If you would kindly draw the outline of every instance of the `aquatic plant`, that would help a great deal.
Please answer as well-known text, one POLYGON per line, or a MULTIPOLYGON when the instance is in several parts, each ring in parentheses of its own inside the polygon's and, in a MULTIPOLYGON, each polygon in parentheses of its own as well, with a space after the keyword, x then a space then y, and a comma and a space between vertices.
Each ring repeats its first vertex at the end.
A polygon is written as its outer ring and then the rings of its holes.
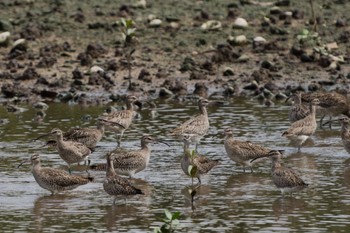
POLYGON ((164 224, 160 227, 158 227, 154 228, 154 233, 172 233, 176 231, 180 226, 180 223, 178 219, 181 215, 181 214, 182 213, 178 212, 171 213, 169 210, 165 209, 164 212, 165 218, 160 219, 163 223, 164 224))
POLYGON ((121 21, 122 26, 121 30, 123 39, 124 47, 124 54, 126 58, 128 66, 128 77, 127 77, 129 81, 129 90, 131 87, 131 77, 132 79, 131 72, 131 68, 132 54, 135 52, 136 48, 137 40, 135 32, 136 30, 135 24, 133 20, 131 19, 126 19, 122 18, 121 21))

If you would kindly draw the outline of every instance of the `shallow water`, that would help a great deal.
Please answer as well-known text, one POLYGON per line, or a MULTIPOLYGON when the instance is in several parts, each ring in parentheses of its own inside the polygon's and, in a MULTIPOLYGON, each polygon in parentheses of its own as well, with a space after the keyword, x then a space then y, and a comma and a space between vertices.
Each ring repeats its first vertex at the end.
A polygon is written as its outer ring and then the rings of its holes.
MULTIPOLYGON (((42 123, 36 123, 31 120, 37 111, 29 106, 21 106, 29 110, 17 114, 7 113, 4 108, 0 108, 2 118, 8 119, 9 123, 0 126, 1 140, 0 145, 1 171, 0 190, 0 228, 2 232, 25 231, 61 231, 69 229, 75 231, 151 232, 153 227, 162 225, 159 220, 165 208, 171 211, 179 211, 183 214, 180 220, 182 232, 247 232, 251 231, 258 232, 306 231, 311 232, 348 232, 350 228, 348 221, 350 217, 350 157, 342 147, 339 134, 340 125, 334 124, 332 129, 318 129, 316 133, 302 149, 302 153, 296 153, 296 149, 288 145, 288 141, 280 136, 281 132, 288 127, 287 114, 289 107, 281 103, 272 108, 261 107, 254 99, 235 98, 224 102, 221 106, 212 107, 208 109, 211 125, 209 133, 202 142, 199 148, 199 152, 211 158, 221 159, 221 164, 204 177, 192 210, 187 188, 191 184, 191 180, 183 174, 179 163, 182 151, 181 143, 169 139, 171 147, 167 148, 160 144, 154 144, 150 162, 147 169, 137 174, 132 183, 144 191, 146 195, 129 198, 126 205, 123 199, 117 201, 116 206, 112 205, 113 199, 105 193, 102 187, 104 172, 92 171, 91 175, 96 177, 96 182, 82 186, 74 190, 51 196, 49 192, 39 187, 31 174, 29 164, 16 169, 17 164, 34 152, 40 153, 43 165, 66 169, 65 163, 61 160, 55 151, 43 147, 44 141, 31 142, 30 140, 56 127, 66 130, 76 126, 94 126, 94 121, 83 121, 82 117, 88 113, 93 119, 103 112, 106 106, 94 106, 84 107, 76 105, 58 104, 50 104, 46 117, 42 123), (310 184, 308 188, 292 196, 283 197, 273 184, 270 175, 270 161, 265 161, 257 166, 254 173, 245 173, 227 157, 223 145, 222 129, 228 126, 232 126, 238 138, 258 143, 273 148, 285 150, 285 164, 300 171, 304 180, 310 184)), ((196 101, 180 102, 170 101, 158 102, 158 116, 150 119, 150 110, 144 109, 123 138, 122 146, 128 148, 136 148, 140 145, 139 138, 144 133, 149 133, 165 139, 169 130, 197 112, 196 101)), ((91 156, 92 163, 105 162, 103 154, 116 147, 114 134, 108 133, 91 156)), ((74 173, 83 174, 79 166, 74 173)))

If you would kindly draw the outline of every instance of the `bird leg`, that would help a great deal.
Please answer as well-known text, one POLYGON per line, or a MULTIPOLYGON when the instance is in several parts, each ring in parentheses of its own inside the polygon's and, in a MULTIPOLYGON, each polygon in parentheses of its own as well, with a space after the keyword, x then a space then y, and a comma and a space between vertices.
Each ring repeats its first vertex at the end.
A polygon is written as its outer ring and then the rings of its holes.
POLYGON ((121 141, 123 135, 125 130, 121 130, 117 143, 118 143, 118 147, 120 147, 121 141))
POLYGON ((320 120, 320 128, 323 128, 323 123, 322 125, 323 122, 323 118, 324 120, 325 115, 323 115, 320 120))
POLYGON ((71 170, 70 165, 68 165, 68 169, 70 176, 72 174, 71 170))
POLYGON ((252 174, 253 172, 252 166, 251 165, 250 168, 252 174))
POLYGON ((198 185, 201 185, 201 180, 199 176, 197 177, 198 181, 198 185))
POLYGON ((116 196, 115 196, 113 200, 113 204, 114 206, 117 198, 116 196))

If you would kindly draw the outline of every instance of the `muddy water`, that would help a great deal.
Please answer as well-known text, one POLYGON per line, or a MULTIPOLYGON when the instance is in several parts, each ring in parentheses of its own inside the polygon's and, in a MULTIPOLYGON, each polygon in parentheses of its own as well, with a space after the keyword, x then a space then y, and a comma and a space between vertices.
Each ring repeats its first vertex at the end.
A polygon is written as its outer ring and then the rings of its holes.
MULTIPOLYGON (((289 146, 287 141, 279 136, 286 127, 288 106, 279 103, 273 108, 264 108, 251 99, 233 99, 220 106, 208 108, 211 125, 209 134, 205 138, 199 148, 200 153, 205 154, 209 157, 222 160, 221 164, 204 177, 192 210, 187 188, 192 181, 182 173, 179 162, 181 154, 181 143, 170 141, 171 147, 167 148, 162 145, 154 145, 149 167, 144 171, 136 175, 133 183, 144 191, 147 195, 128 199, 126 206, 123 200, 118 200, 116 205, 112 206, 112 198, 105 193, 102 187, 104 173, 95 171, 90 174, 96 177, 96 182, 53 196, 38 186, 31 174, 29 165, 16 169, 20 161, 34 152, 40 153, 43 165, 65 169, 65 163, 60 159, 55 151, 42 147, 43 141, 33 142, 29 140, 57 126, 65 130, 75 126, 93 126, 95 121, 84 121, 82 116, 89 115, 94 118, 100 114, 106 106, 81 107, 77 105, 51 104, 44 122, 38 123, 31 121, 36 111, 29 106, 22 106, 28 110, 18 114, 7 113, 4 108, 0 109, 2 118, 8 119, 9 123, 0 126, 1 135, 0 166, 0 228, 2 232, 25 231, 37 232, 42 231, 63 231, 67 229, 74 231, 95 231, 150 232, 153 227, 161 225, 159 218, 165 209, 182 212, 181 225, 181 232, 252 232, 306 231, 311 232, 349 231, 350 207, 350 171, 348 163, 350 157, 343 148, 339 136, 339 125, 334 125, 333 129, 318 129, 312 140, 308 141, 301 153, 296 153, 296 149, 289 146), (220 131, 226 126, 232 126, 237 137, 271 147, 286 150, 285 163, 301 171, 304 180, 310 184, 309 188, 293 196, 282 197, 279 191, 273 185, 269 174, 270 162, 266 161, 258 166, 253 174, 244 172, 226 157, 223 145, 223 137, 220 131)), ((123 147, 138 148, 140 135, 144 133, 151 133, 163 138, 167 137, 167 131, 196 112, 197 108, 194 101, 190 101, 186 104, 172 101, 158 103, 158 116, 151 118, 149 110, 145 109, 126 133, 122 143, 123 147)), ((115 136, 109 132, 91 157, 92 163, 104 161, 103 154, 116 147, 115 136)), ((84 173, 79 166, 73 173, 84 173)))

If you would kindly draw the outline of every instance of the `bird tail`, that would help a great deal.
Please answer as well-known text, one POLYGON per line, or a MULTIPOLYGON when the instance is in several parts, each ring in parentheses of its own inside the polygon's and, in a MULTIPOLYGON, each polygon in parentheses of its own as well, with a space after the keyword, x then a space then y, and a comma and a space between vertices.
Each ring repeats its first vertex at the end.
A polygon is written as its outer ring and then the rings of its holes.
POLYGON ((287 130, 286 132, 285 130, 282 134, 282 136, 287 136, 288 134, 287 130))
POLYGON ((144 194, 141 189, 135 188, 136 194, 139 194, 144 195, 144 194))

